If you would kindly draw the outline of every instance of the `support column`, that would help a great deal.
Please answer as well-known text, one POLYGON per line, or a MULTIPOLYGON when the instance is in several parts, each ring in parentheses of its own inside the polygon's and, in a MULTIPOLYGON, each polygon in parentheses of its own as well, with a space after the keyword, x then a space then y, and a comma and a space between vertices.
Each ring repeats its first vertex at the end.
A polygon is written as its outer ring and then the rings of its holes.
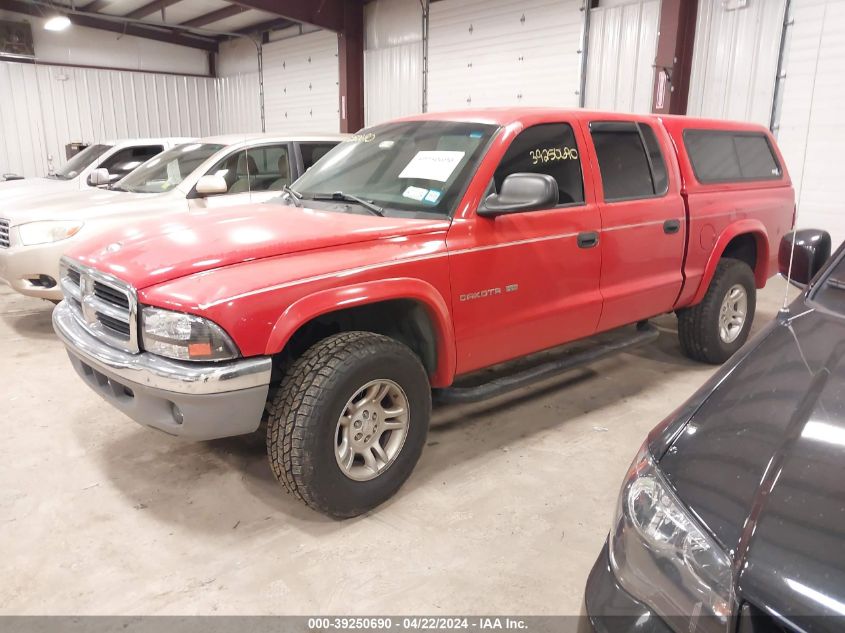
POLYGON ((364 127, 364 35, 363 2, 343 2, 343 30, 338 35, 340 115, 340 132, 354 132, 364 127))
POLYGON ((652 112, 660 114, 686 114, 693 54, 698 0, 662 0, 654 75, 652 103, 652 112))

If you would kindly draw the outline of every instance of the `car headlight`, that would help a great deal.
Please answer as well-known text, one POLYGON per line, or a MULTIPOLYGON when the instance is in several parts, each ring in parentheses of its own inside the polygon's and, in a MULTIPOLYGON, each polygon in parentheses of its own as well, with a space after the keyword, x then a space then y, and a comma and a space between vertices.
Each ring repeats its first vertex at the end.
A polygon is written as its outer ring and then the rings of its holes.
POLYGON ((149 352, 178 360, 205 361, 215 361, 233 359, 239 356, 238 349, 228 335, 215 323, 198 316, 145 306, 142 310, 142 340, 144 349, 149 352))
POLYGON ((685 616, 686 623, 692 615, 702 630, 724 630, 734 602, 731 559, 682 504, 653 461, 646 444, 641 449, 629 470, 618 500, 616 514, 609 541, 610 562, 620 585, 633 596, 648 605, 661 616, 685 616))
POLYGON ((84 225, 83 221, 69 220, 61 220, 59 221, 39 221, 23 224, 18 226, 18 233, 22 244, 26 246, 55 242, 69 238, 78 233, 84 225))

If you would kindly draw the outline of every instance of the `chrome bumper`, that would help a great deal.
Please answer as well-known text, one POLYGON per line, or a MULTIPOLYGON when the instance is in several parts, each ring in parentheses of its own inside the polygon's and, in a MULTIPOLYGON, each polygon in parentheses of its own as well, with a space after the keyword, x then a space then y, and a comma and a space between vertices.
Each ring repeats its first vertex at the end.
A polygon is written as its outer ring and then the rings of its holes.
POLYGON ((53 310, 53 323, 55 331, 66 347, 73 366, 85 382, 102 397, 136 421, 170 434, 200 439, 209 439, 249 433, 258 428, 268 394, 272 362, 268 356, 221 363, 200 363, 173 361, 147 353, 132 354, 106 345, 86 331, 69 305, 64 300, 53 310))

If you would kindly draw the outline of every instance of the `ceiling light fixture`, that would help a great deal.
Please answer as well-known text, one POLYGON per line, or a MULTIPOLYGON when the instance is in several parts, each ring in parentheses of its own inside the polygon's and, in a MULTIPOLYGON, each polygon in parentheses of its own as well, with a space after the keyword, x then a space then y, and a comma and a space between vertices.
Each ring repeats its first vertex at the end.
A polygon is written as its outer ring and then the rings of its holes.
POLYGON ((71 24, 70 19, 65 15, 56 15, 47 19, 44 25, 45 30, 54 31, 61 31, 67 29, 71 24))

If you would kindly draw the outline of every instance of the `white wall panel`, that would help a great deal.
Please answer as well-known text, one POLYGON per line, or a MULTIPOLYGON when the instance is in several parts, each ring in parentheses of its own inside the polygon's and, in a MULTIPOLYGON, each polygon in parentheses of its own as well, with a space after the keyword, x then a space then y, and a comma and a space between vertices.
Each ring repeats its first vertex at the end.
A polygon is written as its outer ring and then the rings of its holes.
MULTIPOLYGON (((785 5, 785 0, 748 0, 744 8, 728 9, 723 2, 713 1, 699 2, 690 87, 687 111, 688 115, 748 121, 768 125, 770 121, 785 5)), ((738 3, 727 3, 732 6, 738 3)))
POLYGON ((257 71, 252 73, 247 73, 217 78, 216 85, 217 103, 219 118, 219 129, 221 134, 261 132, 259 85, 258 75, 257 71))
POLYGON ((398 117, 418 113, 422 108, 422 14, 419 0, 377 0, 365 5, 365 41, 364 64, 365 99, 365 121, 367 126, 398 117))
POLYGON ((580 81, 580 46, 583 24, 580 0, 527 0, 517 3, 506 0, 443 0, 431 4, 429 49, 428 109, 432 111, 473 107, 520 105, 577 106, 580 81))
POLYGON ((590 109, 645 113, 651 112, 652 90, 660 11, 660 0, 641 0, 613 6, 601 6, 591 10, 585 106, 590 109))
POLYGON ((842 105, 845 101, 845 3, 840 0, 792 0, 793 23, 790 28, 789 43, 785 56, 783 94, 777 131, 778 140, 796 189, 798 204, 798 226, 803 227, 817 227, 831 231, 835 248, 845 237, 845 179, 843 175, 841 147, 845 147, 845 127, 842 123, 842 105))
POLYGON ((73 141, 94 142, 112 138, 155 136, 204 136, 217 133, 219 128, 214 80, 210 78, 103 70, 83 68, 0 62, 0 128, 2 135, 0 146, 0 173, 13 172, 31 176, 47 173, 65 162, 64 145, 73 141))
POLYGON ((339 102, 339 82, 337 34, 326 31, 318 31, 264 45, 264 79, 266 131, 276 133, 337 133, 340 127, 339 102))

